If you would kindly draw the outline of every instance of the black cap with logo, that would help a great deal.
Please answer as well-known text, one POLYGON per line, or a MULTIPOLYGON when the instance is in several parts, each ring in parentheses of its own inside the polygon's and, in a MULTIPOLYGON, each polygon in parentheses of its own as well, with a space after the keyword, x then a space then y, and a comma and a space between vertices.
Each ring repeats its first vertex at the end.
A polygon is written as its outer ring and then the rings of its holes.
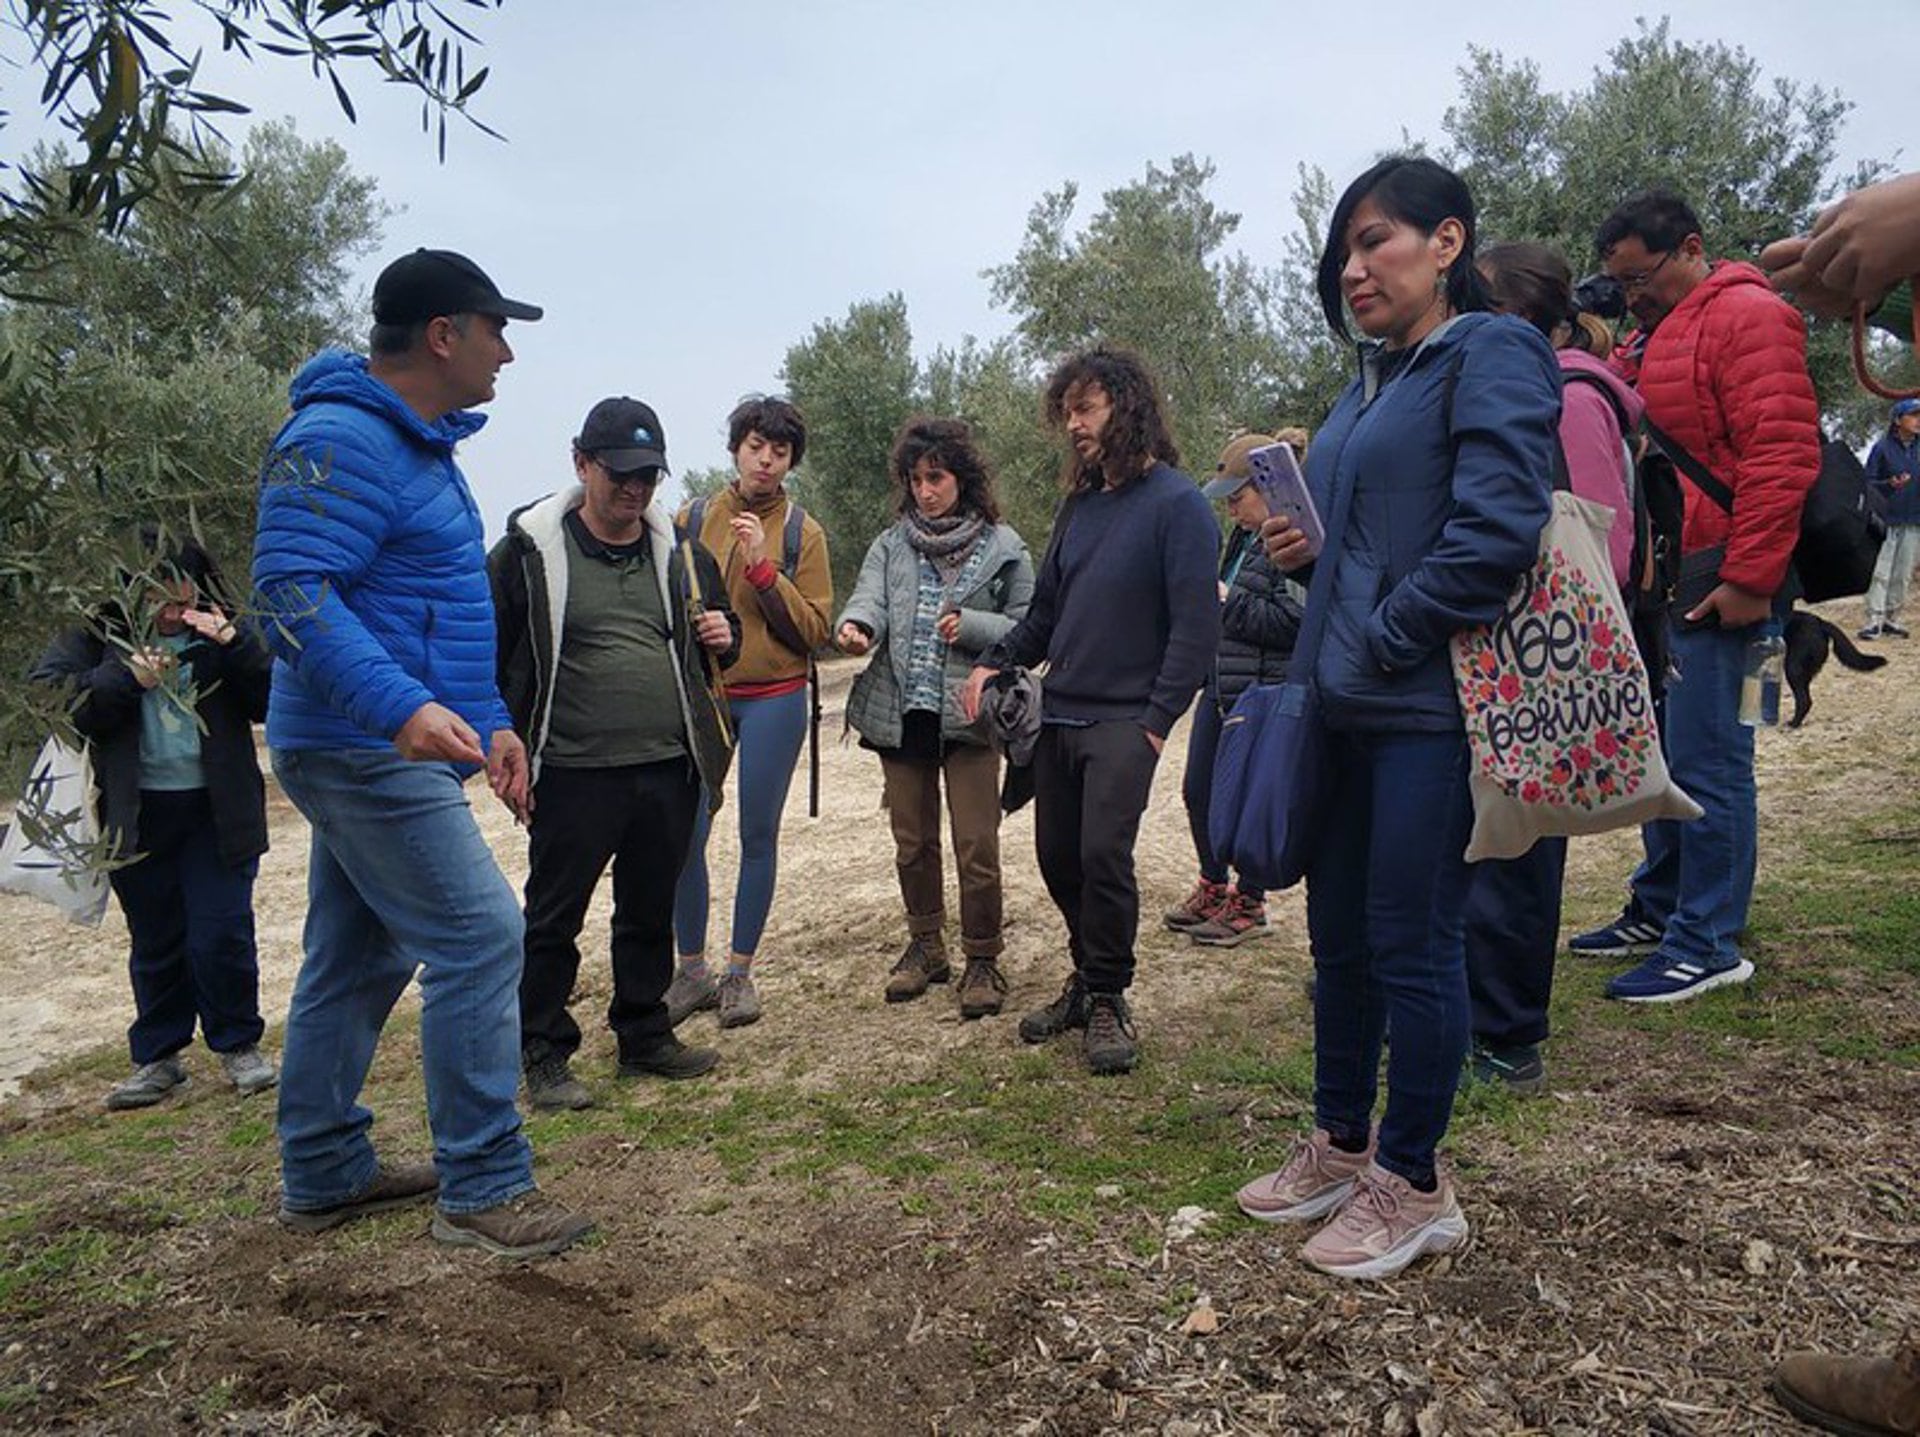
POLYGON ((404 325, 462 313, 488 314, 512 320, 531 321, 542 319, 543 308, 503 297, 495 284, 473 261, 455 252, 421 248, 387 265, 375 282, 372 304, 374 321, 381 324, 404 325))
POLYGON ((643 402, 627 397, 610 397, 599 402, 589 411, 575 444, 580 451, 599 461, 609 470, 624 473, 655 467, 667 469, 664 431, 654 410, 643 402))

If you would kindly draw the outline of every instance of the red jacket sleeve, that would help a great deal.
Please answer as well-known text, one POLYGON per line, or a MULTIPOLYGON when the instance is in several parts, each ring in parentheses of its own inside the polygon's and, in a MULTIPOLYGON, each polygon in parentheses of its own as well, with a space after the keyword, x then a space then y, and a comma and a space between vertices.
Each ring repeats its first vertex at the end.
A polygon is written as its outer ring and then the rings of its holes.
POLYGON ((1771 594, 1780 587, 1795 544, 1806 495, 1818 474, 1821 459, 1817 400, 1806 368, 1805 329, 1798 313, 1775 296, 1744 287, 1724 293, 1703 315, 1700 364, 1726 426, 1726 444, 1733 458, 1733 472, 1724 475, 1734 490, 1734 507, 1721 578, 1753 593, 1771 594))

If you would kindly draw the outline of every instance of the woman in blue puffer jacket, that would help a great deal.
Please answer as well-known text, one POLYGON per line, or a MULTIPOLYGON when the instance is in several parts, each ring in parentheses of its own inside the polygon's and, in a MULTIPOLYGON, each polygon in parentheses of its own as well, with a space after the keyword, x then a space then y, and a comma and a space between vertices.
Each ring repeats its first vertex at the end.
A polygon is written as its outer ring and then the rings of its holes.
POLYGON ((1348 314, 1366 336, 1360 371, 1318 433, 1307 467, 1308 484, 1328 532, 1323 555, 1284 517, 1262 526, 1270 559, 1298 580, 1314 578, 1297 670, 1308 664, 1329 741, 1330 784, 1316 851, 1306 870, 1308 923, 1315 968, 1315 1129, 1284 1166, 1241 1189, 1241 1208, 1264 1221, 1301 1221, 1333 1214, 1302 1250, 1307 1262, 1338 1277, 1381 1278, 1465 1240, 1468 1225, 1435 1154, 1447 1128, 1471 1028, 1461 926, 1469 872, 1462 853, 1472 824, 1468 749, 1450 661, 1450 636, 1494 619, 1533 560, 1548 515, 1561 386, 1553 351, 1525 321, 1495 313, 1475 264, 1474 202, 1460 178, 1426 158, 1389 157, 1349 185, 1332 214, 1317 284, 1329 325, 1345 338, 1348 314), (1386 1107, 1376 1134, 1372 1122, 1383 1039, 1391 1028, 1386 1107), (1317 604, 1326 604, 1317 652, 1307 654, 1317 604))

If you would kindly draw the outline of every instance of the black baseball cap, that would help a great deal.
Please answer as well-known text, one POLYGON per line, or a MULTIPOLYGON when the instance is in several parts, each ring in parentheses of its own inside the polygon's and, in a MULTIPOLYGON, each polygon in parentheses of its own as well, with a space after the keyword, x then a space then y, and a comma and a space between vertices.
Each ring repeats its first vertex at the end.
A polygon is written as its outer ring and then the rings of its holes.
POLYGON ((438 317, 466 313, 486 314, 514 320, 533 321, 543 318, 543 308, 503 297, 494 282, 471 260, 453 251, 421 248, 390 263, 375 281, 372 303, 374 321, 381 324, 407 325, 438 317))
POLYGON ((605 398, 590 409, 575 444, 579 450, 602 463, 608 470, 624 473, 650 468, 667 469, 664 431, 654 410, 643 402, 625 396, 605 398))

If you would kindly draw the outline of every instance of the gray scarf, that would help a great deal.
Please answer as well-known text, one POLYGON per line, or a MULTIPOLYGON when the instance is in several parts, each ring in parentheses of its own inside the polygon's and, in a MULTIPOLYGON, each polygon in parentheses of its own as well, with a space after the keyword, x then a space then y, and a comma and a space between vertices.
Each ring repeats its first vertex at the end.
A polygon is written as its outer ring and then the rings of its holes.
POLYGON ((909 506, 904 514, 906 538, 915 551, 928 559, 944 572, 953 573, 964 563, 986 528, 984 516, 976 512, 950 514, 937 519, 928 519, 915 507, 909 506))

